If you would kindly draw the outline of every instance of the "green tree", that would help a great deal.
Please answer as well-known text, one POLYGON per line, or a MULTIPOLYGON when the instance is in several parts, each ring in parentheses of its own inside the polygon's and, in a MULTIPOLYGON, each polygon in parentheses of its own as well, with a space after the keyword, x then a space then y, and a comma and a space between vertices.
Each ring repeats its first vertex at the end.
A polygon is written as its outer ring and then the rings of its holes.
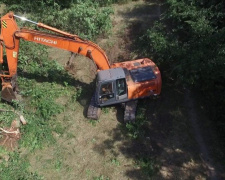
POLYGON ((175 79, 177 83, 191 87, 195 87, 199 89, 210 103, 209 108, 212 115, 211 118, 216 126, 219 133, 225 138, 225 121, 224 123, 225 115, 225 62, 225 3, 221 0, 209 1, 203 0, 199 1, 195 0, 191 0, 187 1, 183 0, 167 0, 165 6, 167 7, 167 11, 162 16, 160 21, 155 24, 153 28, 149 29, 141 39, 142 46, 145 54, 150 56, 153 55, 154 59, 158 59, 162 68, 167 70, 167 74, 175 79))

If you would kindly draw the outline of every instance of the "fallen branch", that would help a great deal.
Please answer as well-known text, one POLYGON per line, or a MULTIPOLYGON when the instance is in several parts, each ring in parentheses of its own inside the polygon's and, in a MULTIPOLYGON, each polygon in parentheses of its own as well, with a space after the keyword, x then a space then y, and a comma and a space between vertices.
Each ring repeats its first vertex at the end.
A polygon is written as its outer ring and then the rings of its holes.
POLYGON ((7 134, 14 134, 18 135, 20 133, 18 128, 16 131, 9 131, 2 128, 0 128, 0 130, 7 134))

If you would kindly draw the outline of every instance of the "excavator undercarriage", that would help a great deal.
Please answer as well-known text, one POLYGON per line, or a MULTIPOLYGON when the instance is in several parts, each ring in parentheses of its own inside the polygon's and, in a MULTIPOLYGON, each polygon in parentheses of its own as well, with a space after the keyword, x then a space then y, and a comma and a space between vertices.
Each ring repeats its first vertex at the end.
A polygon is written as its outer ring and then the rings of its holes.
POLYGON ((95 92, 91 99, 87 112, 87 118, 97 120, 99 119, 101 113, 101 109, 97 104, 95 98, 96 100, 96 94, 95 92))

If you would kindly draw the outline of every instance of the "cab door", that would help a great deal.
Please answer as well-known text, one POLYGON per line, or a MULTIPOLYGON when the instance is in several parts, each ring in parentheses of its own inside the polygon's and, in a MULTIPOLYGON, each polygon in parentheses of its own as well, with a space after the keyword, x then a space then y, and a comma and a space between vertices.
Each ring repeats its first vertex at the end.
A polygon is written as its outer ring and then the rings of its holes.
POLYGON ((119 101, 123 101, 127 99, 127 87, 125 78, 121 78, 123 79, 117 79, 116 82, 116 100, 119 101))

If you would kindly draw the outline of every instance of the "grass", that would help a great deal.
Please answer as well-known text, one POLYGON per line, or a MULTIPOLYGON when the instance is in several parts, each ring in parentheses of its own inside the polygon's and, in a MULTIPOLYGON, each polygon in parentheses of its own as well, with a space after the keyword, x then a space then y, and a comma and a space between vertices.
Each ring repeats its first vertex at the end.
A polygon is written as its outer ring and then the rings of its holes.
POLYGON ((87 121, 94 127, 98 124, 96 123, 99 123, 99 120, 93 120, 91 119, 87 121))
MULTIPOLYGON (((25 179, 40 180, 44 178, 40 176, 35 172, 29 172, 28 168, 29 166, 29 164, 26 158, 24 157, 22 158, 20 154, 18 152, 14 152, 12 153, 8 153, 9 157, 9 159, 7 160, 3 160, 0 164, 0 179, 4 180, 17 179, 25 179)), ((1 151, 1 155, 2 157, 2 153, 1 151)))
POLYGON ((135 139, 143 137, 145 133, 145 130, 142 128, 147 125, 146 112, 147 109, 146 102, 145 100, 141 100, 138 105, 138 108, 136 114, 136 121, 134 122, 126 123, 125 128, 125 130, 127 134, 131 139, 135 139))
POLYGON ((140 159, 136 161, 136 166, 141 168, 145 175, 146 174, 148 178, 149 176, 149 178, 154 176, 159 171, 160 167, 158 162, 156 162, 156 160, 152 158, 140 158, 140 159))
POLYGON ((114 158, 112 160, 111 158, 111 163, 116 166, 120 166, 120 163, 118 159, 114 158))
POLYGON ((25 107, 24 114, 29 124, 23 128, 22 131, 24 134, 23 138, 24 140, 22 145, 31 149, 36 149, 39 145, 41 148, 43 142, 47 141, 48 142, 55 142, 52 136, 51 131, 55 131, 58 133, 62 133, 63 129, 57 122, 55 123, 51 118, 64 111, 64 107, 54 101, 60 96, 64 96, 68 94, 68 88, 62 86, 55 83, 50 83, 46 82, 41 84, 36 82, 33 80, 28 80, 24 78, 19 78, 19 83, 24 100, 20 103, 25 107))
MULTIPOLYGON (((20 149, 25 148, 29 155, 37 149, 41 149, 57 142, 54 136, 53 137, 54 133, 60 136, 65 133, 66 128, 60 121, 55 121, 55 117, 59 114, 65 111, 66 107, 61 104, 56 102, 59 97, 69 98, 71 103, 76 101, 79 97, 81 93, 82 89, 78 88, 77 90, 66 82, 62 84, 58 84, 55 82, 37 82, 37 80, 23 77, 19 77, 18 82, 20 89, 20 94, 22 97, 22 101, 14 101, 11 106, 5 103, 0 103, 0 107, 3 109, 14 109, 18 111, 23 114, 27 122, 27 125, 21 127, 22 139, 20 142, 20 149)), ((5 161, 4 158, 0 164, 0 179, 6 180, 9 179, 42 179, 42 176, 40 176, 35 172, 29 172, 29 162, 25 157, 21 158, 20 152, 9 153, 1 148, 0 157, 4 157, 8 153, 9 160, 5 161)), ((9 127, 11 123, 16 117, 15 113, 11 112, 2 112, 0 118, 0 124, 4 127, 8 126, 9 127)), ((60 159, 56 159, 54 163, 54 167, 56 171, 60 171, 62 167, 63 163, 60 159)), ((68 138, 72 138, 75 136, 69 132, 67 135, 68 138)), ((48 68, 45 69, 47 72, 48 68)))
POLYGON ((94 179, 92 180, 110 180, 110 178, 103 176, 105 175, 101 175, 97 177, 92 178, 94 179))

